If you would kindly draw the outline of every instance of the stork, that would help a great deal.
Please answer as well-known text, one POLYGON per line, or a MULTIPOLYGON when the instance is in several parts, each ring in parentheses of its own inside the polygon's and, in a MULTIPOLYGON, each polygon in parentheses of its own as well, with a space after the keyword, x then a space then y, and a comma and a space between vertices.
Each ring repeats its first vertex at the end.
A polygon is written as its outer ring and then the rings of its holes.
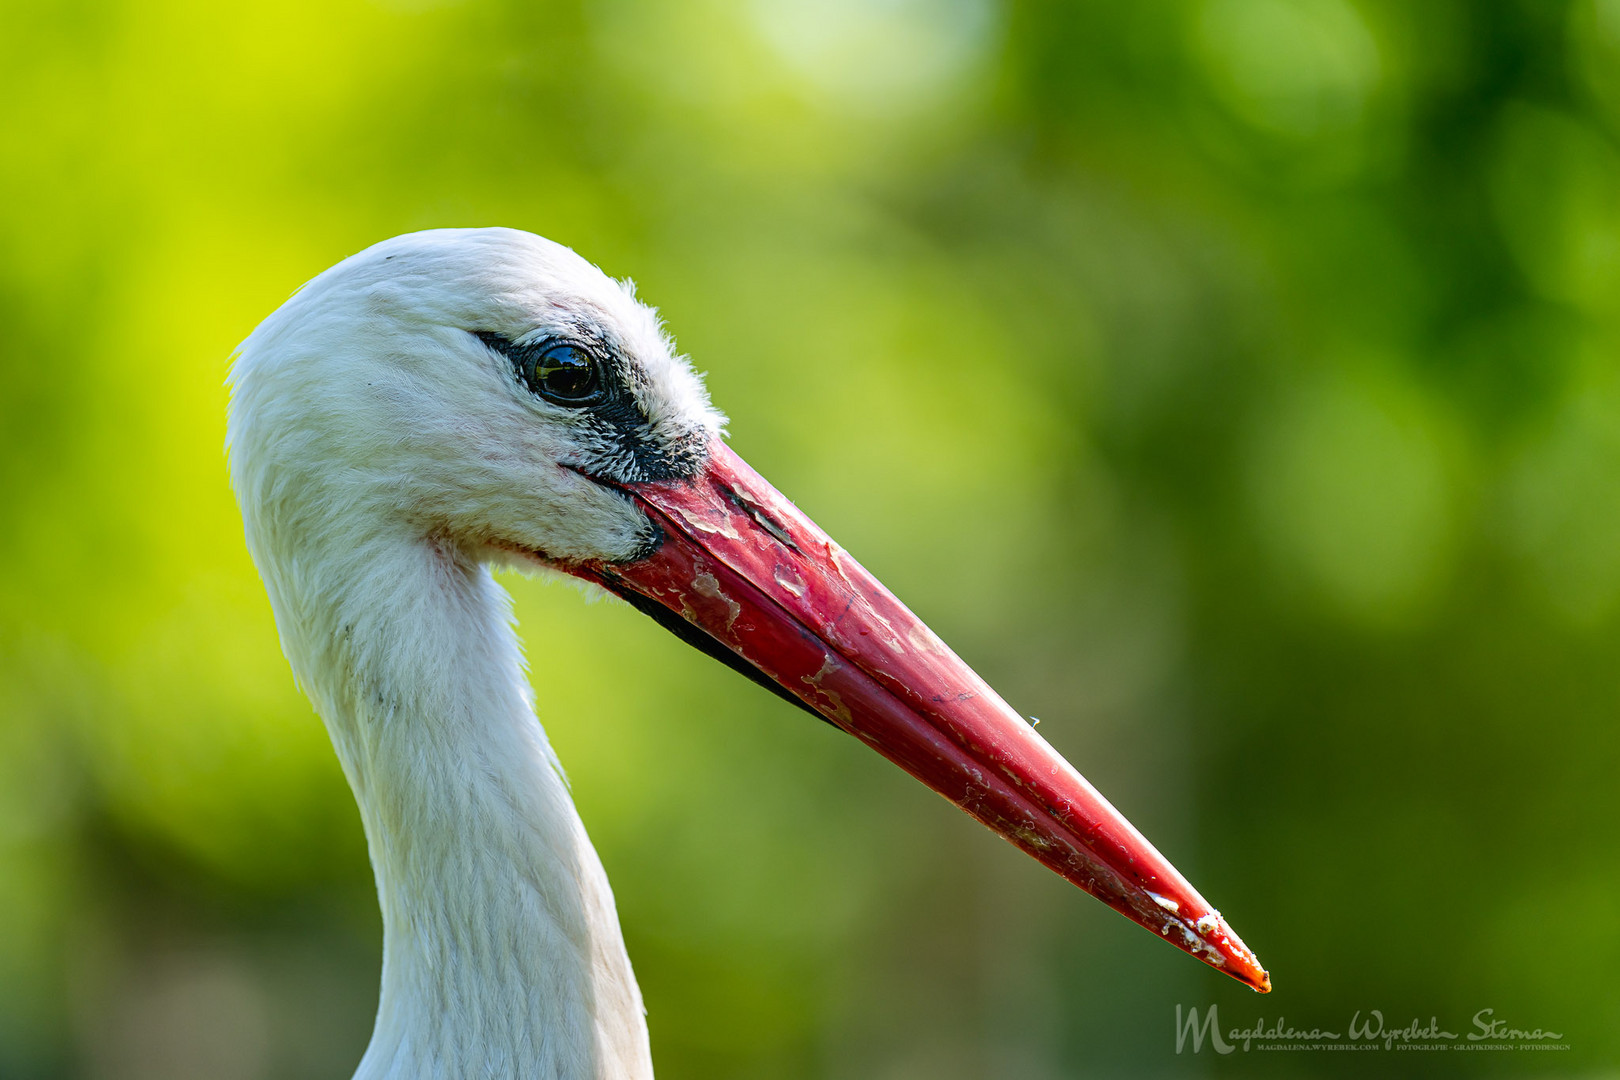
POLYGON ((482 1077, 635 1080, 653 1075, 643 1004, 621 935, 612 894, 534 708, 507 596, 491 575, 498 565, 562 572, 619 597, 710 656, 868 745, 1059 874, 1195 957, 1263 992, 1270 978, 1216 910, 1066 761, 886 589, 728 447, 701 380, 675 350, 653 309, 571 250, 526 232, 495 228, 419 232, 381 242, 316 276, 249 335, 232 365, 227 440, 231 479, 288 662, 323 720, 362 815, 384 924, 380 998, 373 1036, 355 1075, 362 1080, 482 1077))

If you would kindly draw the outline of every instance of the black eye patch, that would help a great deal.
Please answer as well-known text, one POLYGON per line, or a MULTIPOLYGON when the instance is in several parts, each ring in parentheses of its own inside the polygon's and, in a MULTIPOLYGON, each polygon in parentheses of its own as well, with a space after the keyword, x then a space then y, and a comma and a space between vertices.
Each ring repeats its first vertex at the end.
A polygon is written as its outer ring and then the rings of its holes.
POLYGON ((495 332, 473 331, 474 336, 509 362, 519 383, 542 400, 579 412, 570 433, 577 446, 569 464, 590 475, 626 482, 694 476, 706 456, 706 436, 700 428, 655 431, 626 380, 636 381, 636 369, 605 346, 573 337, 545 337, 533 343, 519 345, 495 332))
POLYGON ((532 344, 516 345, 505 338, 489 332, 478 332, 477 336, 487 345, 508 358, 518 377, 531 392, 551 403, 567 407, 582 407, 602 404, 609 395, 609 385, 603 362, 593 351, 581 344, 570 341, 544 340, 532 344))

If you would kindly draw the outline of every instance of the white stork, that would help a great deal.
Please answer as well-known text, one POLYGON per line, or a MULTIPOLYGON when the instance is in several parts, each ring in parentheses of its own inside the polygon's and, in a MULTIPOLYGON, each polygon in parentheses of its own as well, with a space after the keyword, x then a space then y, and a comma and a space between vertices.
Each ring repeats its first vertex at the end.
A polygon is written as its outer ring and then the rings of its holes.
POLYGON ((1192 955, 1263 991, 1269 978, 1224 920, 1125 819, 898 600, 727 447, 701 381, 673 348, 653 310, 571 250, 519 230, 426 231, 381 242, 315 277, 247 337, 232 368, 228 436, 231 478, 289 663, 322 717, 364 819, 385 928, 379 1014, 357 1078, 644 1078, 653 1075, 643 1005, 620 932, 612 893, 534 710, 506 595, 490 575, 494 564, 564 571, 613 593, 709 655, 869 745, 1047 866, 1192 955))

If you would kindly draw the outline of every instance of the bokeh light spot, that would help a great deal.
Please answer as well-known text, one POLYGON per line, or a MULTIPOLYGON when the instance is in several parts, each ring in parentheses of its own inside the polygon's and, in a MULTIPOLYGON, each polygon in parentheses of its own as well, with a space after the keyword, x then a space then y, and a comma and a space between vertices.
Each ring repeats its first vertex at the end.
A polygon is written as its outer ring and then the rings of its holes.
POLYGON ((913 107, 946 90, 967 73, 992 44, 997 12, 992 0, 838 0, 753 0, 751 12, 762 37, 786 65, 820 97, 835 105, 858 112, 885 112, 913 107))
POLYGON ((1382 65, 1377 43, 1356 9, 1342 0, 1206 0, 1194 10, 1194 48, 1217 95, 1230 110, 1260 130, 1283 138, 1308 139, 1339 134, 1359 123, 1381 76, 1382 65))
POLYGON ((1504 113, 1491 183, 1495 207, 1504 236, 1527 276, 1545 295, 1596 311, 1612 311, 1620 295, 1620 157, 1610 143, 1588 126, 1565 114, 1519 103, 1504 113))
POLYGON ((1591 625, 1612 614, 1620 597, 1620 375, 1611 364, 1592 361, 1540 433, 1519 455, 1507 482, 1509 534, 1528 561, 1554 608, 1578 625, 1591 625))
POLYGON ((1417 390, 1391 375, 1379 379, 1359 370, 1355 375, 1324 378, 1296 391, 1264 421, 1251 458, 1251 477, 1261 535, 1274 554, 1303 573, 1332 608, 1373 625, 1399 624, 1419 613, 1441 584, 1449 564, 1456 522, 1454 483, 1441 421, 1417 390))

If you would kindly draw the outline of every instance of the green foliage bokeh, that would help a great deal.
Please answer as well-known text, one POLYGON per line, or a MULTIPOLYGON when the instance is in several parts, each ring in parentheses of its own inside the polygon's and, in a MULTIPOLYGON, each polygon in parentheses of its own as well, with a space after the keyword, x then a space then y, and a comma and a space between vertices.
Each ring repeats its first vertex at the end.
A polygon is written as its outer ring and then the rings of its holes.
POLYGON ((1056 1078, 1080 1075, 1598 1073, 1620 1059, 1620 1, 1176 0, 1141 5, 1020 0, 635 0, 198 4, 169 0, 0 0, 0 1076, 243 1080, 349 1075, 370 1033, 380 937, 361 827, 324 735, 286 670, 225 478, 222 382, 232 347, 301 282, 370 242, 417 228, 504 223, 567 243, 654 302, 732 420, 733 445, 915 608, 1218 902, 1276 975, 1277 993, 1258 1000, 1064 885, 865 751, 678 644, 623 606, 511 577, 541 713, 614 883, 664 1077, 1056 1078), (1177 1055, 1176 1004, 1334 1028, 1369 1010, 1463 1028, 1479 1009, 1567 1037, 1559 1055, 1177 1055))

